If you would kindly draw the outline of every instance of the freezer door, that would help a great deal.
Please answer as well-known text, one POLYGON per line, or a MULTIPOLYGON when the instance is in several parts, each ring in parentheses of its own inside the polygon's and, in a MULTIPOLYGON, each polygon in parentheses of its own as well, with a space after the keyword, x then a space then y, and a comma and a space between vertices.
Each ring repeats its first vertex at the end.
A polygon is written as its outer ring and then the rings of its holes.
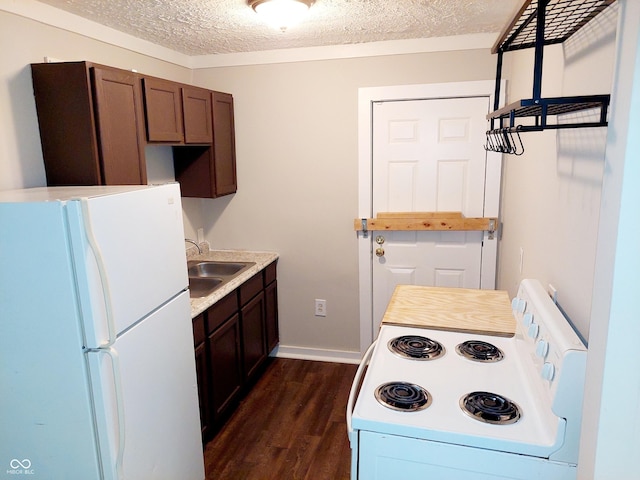
POLYGON ((150 480, 203 480, 204 473, 192 332, 188 291, 184 292, 119 337, 108 353, 97 351, 90 353, 90 366, 96 401, 96 409, 102 448, 102 461, 105 466, 105 478, 141 479, 150 480), (122 449, 122 463, 118 466, 118 453, 122 449))
POLYGON ((168 184, 114 194, 84 198, 66 203, 70 232, 87 347, 96 348, 107 346, 115 341, 115 335, 121 333, 154 310, 188 287, 186 267, 180 192, 178 184, 168 184))

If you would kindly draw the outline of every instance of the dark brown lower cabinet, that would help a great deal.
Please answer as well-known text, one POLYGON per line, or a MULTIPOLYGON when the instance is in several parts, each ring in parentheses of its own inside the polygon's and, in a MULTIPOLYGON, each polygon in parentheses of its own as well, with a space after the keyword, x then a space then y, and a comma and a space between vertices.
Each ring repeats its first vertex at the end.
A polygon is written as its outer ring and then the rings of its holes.
POLYGON ((208 377, 206 341, 205 320, 205 315, 201 314, 193 319, 194 344, 195 352, 195 358, 200 409, 201 427, 202 439, 208 437, 211 422, 208 408, 205 407, 209 404, 209 382, 208 377))
POLYGON ((266 359, 267 355, 265 337, 265 312, 264 289, 264 271, 261 271, 248 280, 238 288, 241 308, 241 325, 243 345, 243 370, 244 380, 249 383, 255 380, 263 363, 266 359))
POLYGON ((196 367, 198 387, 198 394, 200 402, 201 434, 203 439, 208 437, 209 433, 209 428, 210 422, 208 409, 204 408, 208 401, 208 377, 204 374, 207 370, 206 365, 207 360, 205 344, 203 343, 195 347, 196 367))
POLYGON ((265 338, 264 317, 265 319, 265 304, 263 290, 254 297, 243 306, 241 310, 243 350, 243 370, 244 380, 248 382, 254 381, 260 372, 260 368, 263 364, 267 357, 265 338))
POLYGON ((210 403, 214 424, 224 419, 234 406, 235 402, 238 398, 242 384, 242 376, 240 366, 241 357, 240 353, 240 332, 239 317, 236 313, 208 337, 208 353, 210 364, 210 383, 211 394, 210 403))
POLYGON ((264 295, 265 297, 265 332, 267 347, 267 352, 269 353, 278 345, 279 341, 278 316, 277 293, 277 281, 274 281, 265 287, 264 295))
POLYGON ((193 320, 196 363, 203 441, 208 441, 223 424, 236 407, 242 396, 247 393, 264 370, 269 353, 278 343, 276 273, 276 261, 248 280, 234 291, 227 295, 193 320))

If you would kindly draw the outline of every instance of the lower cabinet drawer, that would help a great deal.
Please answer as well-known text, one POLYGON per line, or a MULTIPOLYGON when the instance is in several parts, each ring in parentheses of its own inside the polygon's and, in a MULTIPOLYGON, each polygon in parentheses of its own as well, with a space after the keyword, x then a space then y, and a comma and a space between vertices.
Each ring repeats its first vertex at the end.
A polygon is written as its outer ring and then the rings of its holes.
POLYGON ((207 312, 207 334, 211 334, 225 322, 230 317, 238 311, 238 300, 237 291, 234 291, 230 293, 210 307, 207 312))
POLYGON ((266 286, 275 281, 276 279, 276 273, 277 261, 274 261, 274 262, 267 266, 264 270, 264 285, 266 286))
POLYGON ((263 290, 263 277, 262 272, 259 272, 246 282, 239 287, 240 295, 240 305, 243 306, 256 295, 263 290))

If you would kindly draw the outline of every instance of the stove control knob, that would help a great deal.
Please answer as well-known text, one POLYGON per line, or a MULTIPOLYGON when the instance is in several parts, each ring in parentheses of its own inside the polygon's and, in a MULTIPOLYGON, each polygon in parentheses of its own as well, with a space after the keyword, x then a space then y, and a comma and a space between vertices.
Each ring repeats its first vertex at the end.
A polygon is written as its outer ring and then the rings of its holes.
POLYGON ((539 340, 536 346, 536 350, 535 352, 537 356, 544 359, 547 355, 549 350, 549 343, 545 340, 540 339, 542 340, 539 340))
POLYGON ((529 312, 527 313, 525 313, 523 317, 522 322, 526 328, 527 327, 530 326, 533 322, 533 314, 529 312))
POLYGON ((518 297, 515 297, 512 301, 512 309, 519 313, 523 313, 525 311, 526 307, 526 302, 525 300, 518 297))
POLYGON ((545 362, 542 367, 541 374, 542 378, 549 381, 552 381, 555 375, 555 368, 553 364, 549 362, 545 362))
POLYGON ((533 339, 537 338, 539 331, 539 325, 535 323, 531 323, 529 326, 528 332, 528 336, 533 339))

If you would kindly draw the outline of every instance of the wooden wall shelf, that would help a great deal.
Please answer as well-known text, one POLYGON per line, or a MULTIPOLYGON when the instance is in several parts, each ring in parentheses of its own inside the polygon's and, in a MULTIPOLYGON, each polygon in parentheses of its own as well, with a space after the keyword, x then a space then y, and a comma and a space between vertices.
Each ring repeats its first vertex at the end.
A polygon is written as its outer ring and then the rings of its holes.
POLYGON ((463 216, 461 212, 382 212, 377 214, 376 218, 358 218, 354 220, 354 230, 363 232, 374 231, 486 231, 493 233, 497 230, 498 218, 489 217, 469 218, 463 216))

